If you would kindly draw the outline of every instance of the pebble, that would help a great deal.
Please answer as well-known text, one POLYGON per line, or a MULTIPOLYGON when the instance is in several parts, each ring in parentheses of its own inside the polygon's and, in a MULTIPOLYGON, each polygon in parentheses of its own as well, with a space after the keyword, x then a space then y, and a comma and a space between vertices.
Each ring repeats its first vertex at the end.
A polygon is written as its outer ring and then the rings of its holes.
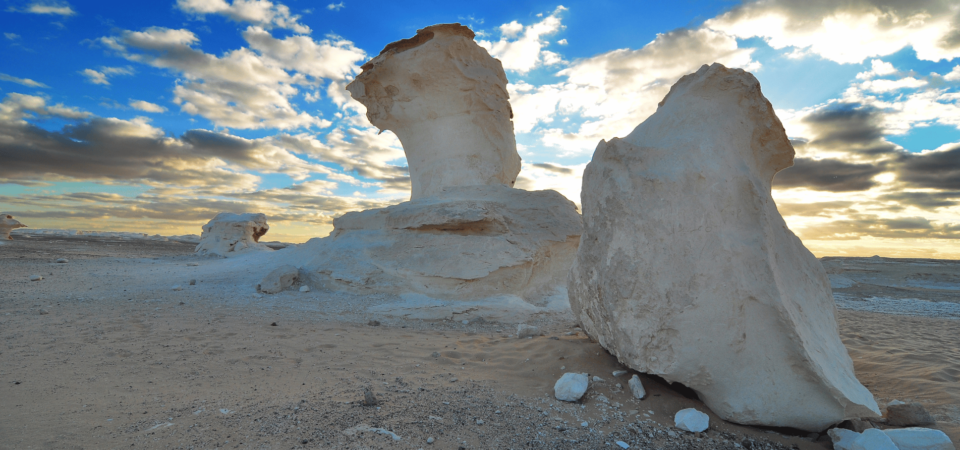
POLYGON ((39 315, 48 315, 49 313, 49 311, 45 309, 40 309, 39 311, 39 315))
POLYGON ((64 258, 60 258, 55 261, 55 262, 60 264, 67 263, 70 261, 64 258))
POLYGON ((538 327, 530 325, 524 324, 519 324, 517 330, 517 337, 522 339, 522 338, 538 336, 540 333, 538 327))
POLYGON ((483 425, 484 423, 485 422, 481 419, 477 419, 476 422, 477 425, 483 425))
POLYGON ((364 397, 361 403, 365 406, 370 406, 377 405, 378 401, 373 393, 368 389, 364 389, 364 397))
POLYGON ((171 289, 174 291, 181 291, 182 289, 183 288, 179 285, 174 285, 171 289))
POLYGON ((581 427, 588 427, 589 425, 587 421, 584 421, 580 423, 581 427))
POLYGON ((618 377, 622 375, 626 374, 629 372, 626 370, 615 370, 617 371, 613 371, 612 374, 614 377, 618 377))
POLYGON ((310 292, 310 290, 309 286, 302 286, 299 288, 299 292, 310 292))
POLYGON ((631 391, 634 397, 638 399, 643 399, 646 395, 645 390, 638 376, 635 373, 628 382, 631 391))
POLYGON ((29 276, 29 278, 30 281, 39 281, 43 279, 43 277, 39 275, 33 275, 29 276))
POLYGON ((935 422, 934 418, 930 415, 920 403, 909 403, 907 404, 898 404, 888 405, 887 410, 887 424, 894 426, 901 427, 916 426, 933 425, 935 422))
POLYGON ((456 382, 459 380, 455 377, 452 378, 448 381, 452 382, 456 382))
POLYGON ((188 284, 192 286, 195 285, 196 285, 197 281, 196 279, 190 279, 188 284))
POLYGON ((437 352, 433 352, 431 355, 431 357, 436 358, 440 357, 441 355, 437 352))
POLYGON ((604 380, 598 376, 593 376, 592 379, 595 382, 603 382, 604 380))
POLYGON ((565 373, 555 384, 554 388, 555 394, 555 398, 562 401, 575 402, 580 400, 585 393, 589 386, 589 381, 586 374, 578 373, 565 373))
POLYGON ((189 263, 187 263, 187 266, 199 266, 199 263, 193 262, 189 263))
POLYGON ((624 449, 626 449, 630 448, 629 444, 626 443, 622 441, 616 441, 615 443, 620 447, 624 449))
POLYGON ((709 416, 693 408, 687 408, 677 412, 674 419, 676 428, 692 432, 704 432, 709 426, 709 416))
POLYGON ((431 444, 436 441, 435 440, 433 437, 428 437, 427 442, 429 444, 431 444))
POLYGON ((380 326, 381 324, 379 321, 370 319, 367 324, 369 326, 380 326))

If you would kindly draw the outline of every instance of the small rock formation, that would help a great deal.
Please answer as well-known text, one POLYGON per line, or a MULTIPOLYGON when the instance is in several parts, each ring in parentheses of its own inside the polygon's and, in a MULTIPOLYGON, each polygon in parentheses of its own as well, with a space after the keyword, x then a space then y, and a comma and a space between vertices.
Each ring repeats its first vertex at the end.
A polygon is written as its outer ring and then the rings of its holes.
POLYGON ((573 402, 579 401, 585 393, 589 386, 589 380, 587 374, 579 373, 565 373, 555 384, 554 388, 555 392, 555 398, 562 401, 573 402))
POLYGON ((4 214, 0 213, 0 239, 12 240, 10 233, 13 229, 27 227, 27 226, 18 221, 14 219, 12 215, 8 214, 4 214))
POLYGON ((246 213, 242 214, 226 213, 219 213, 213 219, 203 226, 200 241, 196 248, 195 252, 203 254, 211 254, 226 257, 235 256, 246 251, 257 250, 271 250, 265 245, 259 243, 259 239, 269 230, 265 215, 261 213, 246 213))
POLYGON ((901 429, 891 429, 883 430, 885 434, 889 437, 899 450, 955 450, 953 443, 945 433, 939 430, 924 428, 903 428, 901 429))
POLYGON ((525 324, 519 324, 517 330, 517 337, 520 339, 531 337, 539 336, 540 332, 538 327, 525 324))
POLYGON ((851 359, 839 337, 835 306, 825 269, 785 224, 770 194, 774 174, 793 164, 794 151, 770 103, 762 96, 757 79, 747 72, 714 64, 678 80, 653 114, 625 138, 601 141, 583 176, 582 195, 584 235, 568 284, 571 306, 585 331, 629 367, 693 388, 708 407, 724 419, 745 424, 792 427, 816 432, 845 419, 879 416, 879 410, 871 393, 856 380, 851 359))
POLYGON ((272 294, 278 293, 293 285, 299 278, 299 272, 298 268, 288 264, 276 268, 267 274, 256 287, 257 292, 272 294))
POLYGON ((487 51, 474 42, 474 33, 468 28, 456 23, 433 25, 417 31, 416 36, 387 45, 379 55, 362 66, 362 72, 347 87, 353 98, 366 106, 368 120, 380 129, 393 131, 402 143, 407 159, 412 185, 411 200, 439 194, 445 186, 513 185, 522 166, 516 148, 511 109, 506 88, 507 80, 500 61, 490 56, 487 51))
POLYGON ((935 424, 935 420, 920 403, 904 403, 900 402, 899 404, 888 404, 886 417, 888 425, 902 427, 931 425, 935 424))
POLYGON ((634 397, 638 399, 642 399, 646 396, 646 392, 638 376, 635 373, 628 382, 628 385, 634 397))
POLYGON ((693 408, 687 408, 677 412, 675 416, 675 426, 680 429, 692 432, 704 432, 709 426, 709 416, 693 408))

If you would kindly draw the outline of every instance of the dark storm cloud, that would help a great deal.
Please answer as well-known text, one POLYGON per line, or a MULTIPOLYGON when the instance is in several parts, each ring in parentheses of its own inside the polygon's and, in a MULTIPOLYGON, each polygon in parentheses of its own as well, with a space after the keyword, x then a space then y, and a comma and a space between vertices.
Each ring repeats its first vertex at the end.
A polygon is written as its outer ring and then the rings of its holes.
POLYGON ((856 240, 864 236, 870 236, 878 238, 921 239, 960 239, 960 224, 946 223, 936 224, 923 217, 906 217, 891 219, 887 219, 872 215, 854 215, 846 220, 838 220, 803 229, 798 233, 802 239, 825 240, 856 240))
POLYGON ((931 151, 920 153, 904 153, 897 159, 897 174, 900 181, 907 183, 912 187, 929 188, 949 190, 960 190, 960 145, 945 150, 931 151))
POLYGON ((960 191, 940 191, 936 192, 899 192, 883 195, 878 198, 881 200, 894 202, 900 206, 913 206, 925 210, 932 211, 941 208, 954 206, 960 204, 960 191))
POLYGON ((773 184, 775 188, 789 188, 802 187, 817 190, 839 192, 860 191, 869 189, 878 184, 871 179, 885 170, 883 163, 854 163, 846 162, 836 159, 825 159, 817 160, 806 158, 796 158, 793 166, 780 172, 775 176, 773 184))
POLYGON ((877 156, 894 153, 898 150, 897 146, 883 140, 885 133, 883 126, 883 112, 875 108, 861 105, 856 103, 835 103, 816 111, 804 118, 803 122, 811 128, 814 137, 800 147, 807 146, 816 147, 822 150, 845 152, 865 156, 877 156))
POLYGON ((532 166, 549 171, 555 173, 563 175, 572 175, 575 173, 572 169, 548 163, 533 163, 532 166))

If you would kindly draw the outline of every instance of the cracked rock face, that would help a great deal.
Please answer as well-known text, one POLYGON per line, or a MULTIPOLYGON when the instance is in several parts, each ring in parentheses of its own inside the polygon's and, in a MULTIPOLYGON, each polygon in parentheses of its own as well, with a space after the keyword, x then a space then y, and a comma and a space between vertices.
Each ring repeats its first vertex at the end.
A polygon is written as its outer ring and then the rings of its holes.
POLYGON ((212 254, 224 257, 234 256, 249 251, 270 251, 271 249, 265 245, 259 243, 259 238, 266 234, 269 229, 265 215, 261 213, 247 213, 243 214, 225 213, 220 213, 203 226, 200 241, 194 252, 205 254, 212 254))
POLYGON ((402 143, 408 162, 412 185, 411 200, 438 194, 444 187, 488 185, 513 185, 522 165, 516 147, 509 96, 506 90, 507 80, 500 61, 492 57, 473 40, 474 34, 470 29, 459 24, 438 24, 418 30, 416 36, 387 45, 379 55, 362 66, 363 71, 347 87, 353 98, 366 106, 368 119, 380 129, 393 131, 402 143))
POLYGON ((856 379, 851 360, 839 337, 830 285, 823 267, 784 223, 770 194, 774 174, 793 164, 794 150, 755 77, 746 72, 713 64, 680 79, 653 114, 625 138, 601 141, 583 176, 582 198, 584 229, 577 258, 568 281, 571 306, 586 331, 629 367, 692 387, 712 410, 727 420, 747 424, 792 427, 816 432, 845 419, 878 416, 880 412, 871 393, 856 379))
POLYGON ((9 214, 0 214, 0 239, 8 240, 12 240, 10 233, 13 229, 27 227, 27 225, 25 225, 13 218, 13 216, 9 214))

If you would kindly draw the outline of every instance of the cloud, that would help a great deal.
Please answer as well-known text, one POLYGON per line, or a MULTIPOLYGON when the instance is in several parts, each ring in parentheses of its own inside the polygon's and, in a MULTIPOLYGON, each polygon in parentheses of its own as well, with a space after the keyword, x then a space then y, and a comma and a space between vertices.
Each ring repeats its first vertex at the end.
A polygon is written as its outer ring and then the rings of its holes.
POLYGON ((47 15, 57 15, 67 17, 75 15, 76 13, 72 8, 69 3, 62 1, 52 1, 34 0, 22 8, 9 7, 7 11, 47 15))
POLYGON ((960 142, 942 146, 938 149, 919 153, 905 153, 900 156, 897 162, 897 176, 900 181, 906 183, 913 187, 952 190, 960 190, 960 142))
POLYGON ((6 81, 15 83, 30 87, 43 88, 48 88, 50 87, 40 82, 35 81, 31 79, 24 78, 20 78, 9 75, 0 72, 0 81, 6 81))
POLYGON ((12 41, 15 41, 21 38, 21 36, 15 33, 12 33, 6 32, 4 33, 3 33, 5 38, 12 41))
POLYGON ((948 81, 960 81, 960 65, 956 66, 954 66, 954 68, 948 74, 944 76, 944 79, 948 81))
POLYGON ((861 191, 870 189, 878 184, 873 178, 886 170, 883 164, 862 163, 864 164, 851 163, 836 159, 824 159, 818 160, 806 158, 796 158, 793 166, 780 172, 775 176, 773 186, 780 189, 801 187, 810 189, 837 192, 861 191))
POLYGON ((907 192, 897 192, 881 195, 878 200, 893 202, 895 206, 901 207, 906 206, 912 206, 923 210, 932 211, 942 208, 952 207, 960 204, 960 191, 911 191, 907 192))
POLYGON ((582 185, 582 173, 587 164, 580 164, 568 166, 551 163, 528 163, 524 162, 520 173, 514 187, 527 190, 544 190, 549 189, 557 191, 576 204, 580 205, 580 193, 582 185))
POLYGON ((960 35, 955 6, 950 2, 935 0, 916 0, 904 1, 868 0, 844 2, 799 2, 788 0, 748 1, 719 16, 705 22, 704 27, 723 32, 741 39, 761 37, 774 49, 793 49, 796 56, 811 54, 843 64, 859 63, 870 57, 890 55, 911 46, 921 60, 936 61, 960 57, 960 35))
POLYGON ((294 36, 283 39, 275 39, 261 27, 249 27, 243 34, 252 48, 242 48, 227 52, 218 58, 193 47, 198 41, 196 35, 187 30, 177 30, 154 27, 139 32, 125 31, 118 36, 100 38, 99 42, 130 60, 173 71, 183 76, 174 89, 173 101, 187 114, 204 116, 218 126, 247 129, 274 128, 283 130, 307 127, 327 127, 331 122, 298 110, 289 100, 300 92, 294 85, 301 84, 314 86, 324 78, 342 79, 358 71, 357 62, 365 58, 365 54, 348 41, 336 37, 316 42, 305 36, 294 36))
POLYGON ((344 8, 345 6, 344 2, 339 2, 341 3, 335 4, 332 3, 327 5, 327 9, 333 11, 338 11, 344 8))
POLYGON ((875 215, 855 214, 849 218, 822 223, 797 230, 800 237, 805 240, 857 240, 865 236, 888 239, 960 239, 960 224, 938 222, 919 216, 909 217, 887 218, 875 215))
POLYGON ((135 109, 147 112, 160 113, 166 112, 167 110, 165 107, 152 103, 141 100, 136 100, 130 99, 129 106, 135 109))
POLYGON ((93 84, 110 85, 108 78, 113 76, 122 75, 131 75, 134 73, 131 67, 100 67, 101 70, 85 69, 79 73, 87 77, 87 81, 93 84))
POLYGON ((232 3, 224 0, 177 0, 177 7, 185 13, 193 14, 201 18, 208 14, 219 14, 238 22, 247 22, 265 28, 271 28, 275 27, 289 29, 299 33, 307 34, 311 32, 310 28, 300 23, 300 15, 292 15, 287 6, 267 0, 234 0, 232 3))
POLYGON ((897 71, 892 64, 878 59, 871 60, 871 69, 870 71, 858 73, 856 76, 857 79, 869 79, 878 76, 884 76, 896 73, 897 71))
POLYGON ((784 216, 806 216, 810 217, 817 216, 831 216, 835 214, 857 212, 851 208, 857 204, 852 201, 828 201, 826 202, 792 203, 790 202, 777 202, 777 210, 784 216))
POLYGON ((545 38, 563 29, 559 15, 568 8, 559 5, 552 13, 539 22, 526 27, 515 21, 500 26, 501 39, 496 42, 477 40, 478 44, 488 50, 490 54, 501 61, 505 70, 515 71, 520 74, 525 74, 539 66, 560 63, 559 55, 553 53, 545 54, 543 49, 548 43, 545 38))
POLYGON ((798 150, 808 156, 830 154, 848 158, 865 159, 873 160, 877 157, 897 152, 900 147, 885 140, 885 112, 877 108, 856 103, 835 102, 807 111, 799 120, 808 141, 802 145, 795 145, 798 150))

